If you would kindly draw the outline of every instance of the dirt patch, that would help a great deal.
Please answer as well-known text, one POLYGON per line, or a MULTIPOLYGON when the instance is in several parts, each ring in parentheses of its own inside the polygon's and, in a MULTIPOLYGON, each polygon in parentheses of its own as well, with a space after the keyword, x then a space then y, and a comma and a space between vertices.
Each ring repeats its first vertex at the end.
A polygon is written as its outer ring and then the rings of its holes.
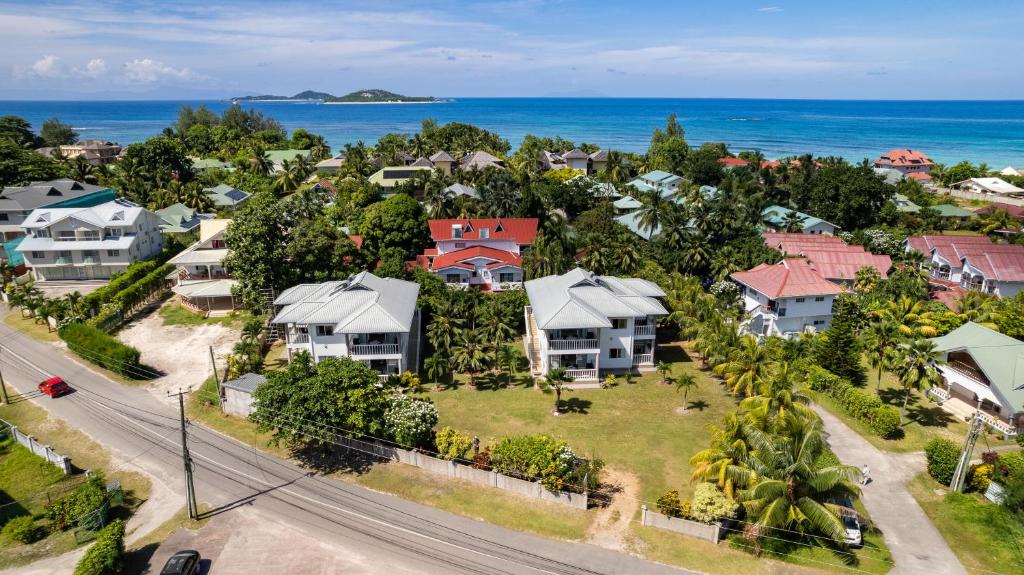
POLYGON ((676 407, 674 411, 676 415, 682 416, 686 416, 691 414, 692 412, 691 410, 685 407, 681 406, 677 407, 676 407))
MULTIPOLYGON (((167 393, 200 385, 212 374, 208 349, 212 345, 217 366, 222 370, 226 364, 226 358, 233 346, 240 338, 240 331, 218 323, 192 326, 178 325, 164 325, 157 308, 150 313, 132 322, 117 333, 118 340, 135 347, 141 352, 143 364, 156 370, 164 375, 149 382, 149 388, 157 397, 168 400, 167 393)), ((164 305, 176 305, 172 302, 164 305)))
POLYGON ((621 552, 631 552, 637 547, 630 532, 630 524, 639 506, 639 481, 635 475, 621 470, 605 469, 603 489, 612 495, 609 504, 598 511, 585 538, 586 542, 621 552))

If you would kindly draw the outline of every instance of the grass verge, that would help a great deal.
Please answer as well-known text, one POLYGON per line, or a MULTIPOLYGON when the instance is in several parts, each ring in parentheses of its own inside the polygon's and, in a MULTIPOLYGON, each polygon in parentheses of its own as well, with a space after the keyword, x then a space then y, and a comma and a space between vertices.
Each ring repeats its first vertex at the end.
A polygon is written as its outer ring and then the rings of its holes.
POLYGON ((248 312, 239 311, 225 316, 215 317, 203 317, 182 307, 172 299, 161 306, 158 312, 163 321, 163 326, 175 326, 179 325, 188 326, 213 325, 223 325, 229 327, 239 327, 249 315, 248 312))
POLYGON ((42 342, 51 343, 60 341, 58 334, 55 330, 50 330, 47 323, 36 323, 34 318, 24 318, 20 309, 11 311, 4 316, 3 321, 8 326, 27 336, 42 342))

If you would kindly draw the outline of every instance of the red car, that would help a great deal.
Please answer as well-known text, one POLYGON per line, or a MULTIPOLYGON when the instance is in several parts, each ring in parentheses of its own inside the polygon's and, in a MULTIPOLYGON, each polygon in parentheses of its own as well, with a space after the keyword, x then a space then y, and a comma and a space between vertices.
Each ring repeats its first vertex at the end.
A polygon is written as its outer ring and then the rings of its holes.
POLYGON ((60 377, 53 377, 40 383, 38 386, 39 391, 54 398, 69 393, 71 390, 70 386, 60 377))

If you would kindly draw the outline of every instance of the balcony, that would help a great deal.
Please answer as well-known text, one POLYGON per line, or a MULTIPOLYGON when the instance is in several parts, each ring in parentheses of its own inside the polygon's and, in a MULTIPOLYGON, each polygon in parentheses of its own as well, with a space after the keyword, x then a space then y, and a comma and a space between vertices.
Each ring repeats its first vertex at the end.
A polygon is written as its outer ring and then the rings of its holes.
POLYGON ((591 350, 599 349, 599 343, 597 339, 588 339, 557 339, 549 341, 549 350, 562 351, 568 351, 591 350))
POLYGON ((72 258, 70 257, 57 257, 55 260, 55 264, 60 265, 68 265, 72 263, 72 258))
POLYGON ((645 353, 641 354, 635 353, 633 356, 633 366, 648 365, 653 365, 654 361, 654 357, 653 353, 645 353))
POLYGON ((400 354, 399 344, 395 343, 384 343, 382 344, 367 344, 351 345, 351 356, 386 355, 400 354))
POLYGON ((294 333, 288 335, 288 344, 308 344, 310 341, 310 337, 308 333, 294 333))
POLYGON ((637 336, 655 336, 655 324, 635 324, 634 335, 637 336))
POLYGON ((98 263, 98 258, 95 256, 85 256, 83 259, 82 263, 88 265, 90 265, 98 263))
POLYGON ((573 378, 574 381, 587 380, 598 380, 598 369, 566 369, 565 374, 569 377, 573 378))

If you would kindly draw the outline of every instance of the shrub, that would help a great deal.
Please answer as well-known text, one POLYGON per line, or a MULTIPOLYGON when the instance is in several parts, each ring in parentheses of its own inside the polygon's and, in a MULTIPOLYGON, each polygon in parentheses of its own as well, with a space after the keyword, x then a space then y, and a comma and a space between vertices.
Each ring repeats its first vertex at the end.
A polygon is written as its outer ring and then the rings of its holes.
POLYGON ((427 401, 417 400, 404 395, 395 395, 392 399, 389 407, 384 415, 385 428, 389 436, 403 446, 420 447, 429 445, 432 431, 438 420, 438 413, 436 407, 427 401))
POLYGON ((86 552, 75 568, 73 575, 116 575, 121 573, 124 555, 124 522, 120 520, 115 520, 102 529, 97 535, 95 542, 86 552))
POLYGON ((114 275, 108 284, 86 295, 83 300, 87 307, 92 310, 96 310, 103 304, 111 301, 116 294, 150 273, 158 266, 157 261, 147 260, 134 263, 128 266, 124 271, 114 275))
POLYGON ((984 492, 988 489, 994 470, 994 465, 984 464, 972 465, 969 471, 967 479, 967 484, 971 491, 984 492))
POLYGON ((1019 451, 1002 454, 998 459, 1000 474, 1000 483, 1005 477, 1005 481, 1010 481, 1017 478, 1024 479, 1024 452, 1019 451))
POLYGON ((727 496, 715 485, 711 483, 701 483, 696 487, 691 505, 691 515, 694 520, 705 523, 711 523, 721 518, 733 518, 738 508, 738 504, 727 496))
POLYGON ((680 499, 678 491, 674 490, 670 490, 659 498, 656 502, 657 509, 661 514, 672 517, 682 517, 682 503, 680 499))
POLYGON ((811 389, 824 394, 832 398, 836 404, 853 417, 867 424, 872 431, 883 438, 892 438, 899 430, 899 412, 892 406, 884 405, 878 396, 861 390, 842 378, 819 366, 811 367, 808 377, 808 384, 811 389))
POLYGON ((951 481, 960 456, 960 450, 956 444, 950 440, 943 438, 934 438, 925 445, 928 473, 941 484, 948 485, 951 481))
POLYGON ((79 323, 71 323, 60 328, 59 335, 67 344, 70 349, 88 361, 117 373, 132 378, 141 378, 143 372, 140 368, 140 352, 135 348, 122 343, 114 337, 94 327, 79 323))
POLYGON ((32 517, 28 515, 22 515, 12 519, 6 523, 0 533, 4 537, 10 540, 25 544, 32 543, 41 538, 42 530, 35 523, 32 517))
POLYGON ((900 415, 898 409, 889 405, 884 405, 873 409, 870 413, 870 421, 869 425, 873 432, 883 438, 889 438, 894 436, 900 429, 900 415))
POLYGON ((93 475, 86 482, 67 495, 50 505, 46 509, 47 516, 53 521, 59 529, 66 529, 73 526, 77 520, 92 513, 101 508, 107 499, 107 495, 103 480, 99 475, 93 475))
POLYGON ((472 446, 472 438, 467 434, 462 434, 450 427, 445 426, 436 435, 435 441, 440 457, 447 460, 464 459, 468 453, 472 446))
POLYGON ((539 478, 544 487, 551 490, 569 489, 573 491, 581 491, 585 488, 592 489, 597 486, 604 463, 600 460, 588 460, 577 456, 564 442, 555 440, 545 435, 534 435, 530 436, 506 436, 492 448, 489 455, 491 467, 502 473, 530 480, 539 478))

